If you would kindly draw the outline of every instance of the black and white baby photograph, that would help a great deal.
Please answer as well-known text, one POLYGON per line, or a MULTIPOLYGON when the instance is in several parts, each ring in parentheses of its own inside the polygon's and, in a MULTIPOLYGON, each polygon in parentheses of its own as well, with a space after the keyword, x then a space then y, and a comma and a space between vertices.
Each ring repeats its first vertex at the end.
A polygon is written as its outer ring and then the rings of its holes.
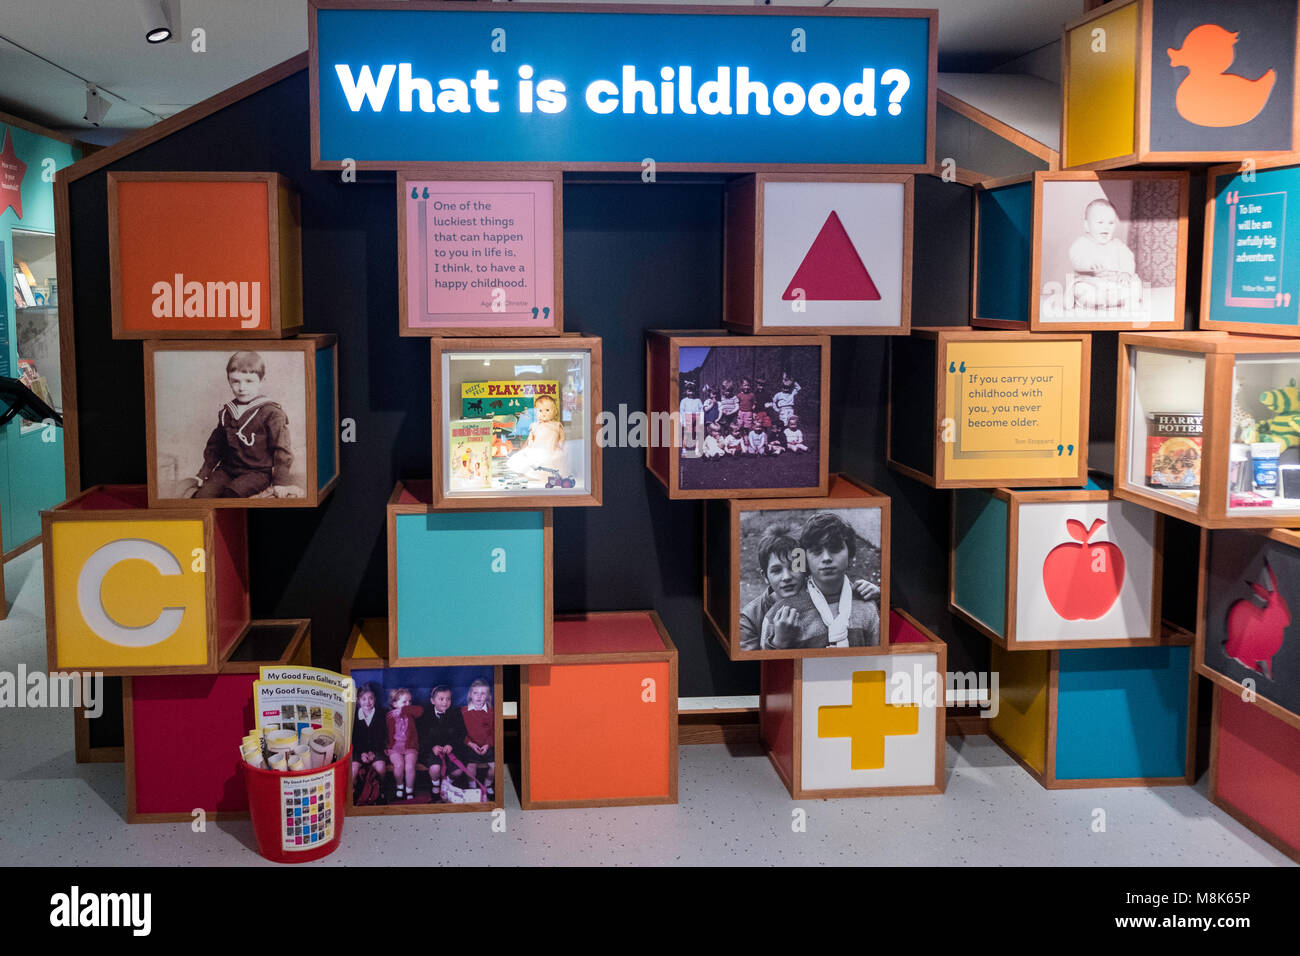
POLYGON ((1167 322, 1182 316, 1175 314, 1182 191, 1186 182, 1180 177, 1146 177, 1131 175, 1067 181, 1048 180, 1043 183, 1040 244, 1039 315, 1040 322, 1112 321, 1118 323, 1167 322))
POLYGON ((307 481, 306 375, 304 353, 298 350, 232 350, 195 350, 157 351, 154 356, 154 420, 158 494, 160 498, 229 499, 293 499, 305 497, 307 481))
POLYGON ((740 512, 740 650, 748 651, 880 646, 881 548, 881 509, 875 508, 751 510, 740 512))

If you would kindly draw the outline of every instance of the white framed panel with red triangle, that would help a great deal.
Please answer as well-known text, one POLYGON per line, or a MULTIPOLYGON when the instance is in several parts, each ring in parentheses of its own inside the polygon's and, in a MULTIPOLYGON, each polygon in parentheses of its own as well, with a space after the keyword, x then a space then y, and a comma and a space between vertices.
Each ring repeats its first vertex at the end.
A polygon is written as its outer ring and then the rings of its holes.
POLYGON ((726 217, 727 282, 724 297, 724 322, 734 331, 756 334, 908 334, 910 325, 913 177, 884 174, 756 174, 737 181, 728 187, 726 217))

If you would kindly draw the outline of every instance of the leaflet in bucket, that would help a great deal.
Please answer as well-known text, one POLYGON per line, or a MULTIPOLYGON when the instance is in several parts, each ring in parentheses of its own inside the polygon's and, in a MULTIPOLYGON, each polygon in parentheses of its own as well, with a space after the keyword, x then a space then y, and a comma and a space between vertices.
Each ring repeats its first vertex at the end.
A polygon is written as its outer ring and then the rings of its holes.
POLYGON ((307 771, 327 766, 346 755, 351 745, 352 715, 356 697, 354 683, 350 677, 328 670, 309 667, 276 665, 260 667, 259 678, 253 685, 253 699, 257 725, 243 739, 240 746, 241 759, 253 767, 283 772, 307 771))

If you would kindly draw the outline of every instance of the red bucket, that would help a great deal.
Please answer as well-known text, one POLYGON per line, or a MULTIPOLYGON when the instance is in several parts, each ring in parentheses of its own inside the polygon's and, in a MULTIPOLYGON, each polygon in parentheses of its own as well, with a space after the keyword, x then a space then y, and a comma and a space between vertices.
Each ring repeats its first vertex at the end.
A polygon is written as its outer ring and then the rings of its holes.
POLYGON ((280 772, 256 768, 241 761, 249 799, 249 808, 258 850, 268 860, 279 863, 295 863, 312 861, 328 855, 338 847, 343 826, 351 756, 350 752, 341 759, 319 769, 289 772, 280 772))

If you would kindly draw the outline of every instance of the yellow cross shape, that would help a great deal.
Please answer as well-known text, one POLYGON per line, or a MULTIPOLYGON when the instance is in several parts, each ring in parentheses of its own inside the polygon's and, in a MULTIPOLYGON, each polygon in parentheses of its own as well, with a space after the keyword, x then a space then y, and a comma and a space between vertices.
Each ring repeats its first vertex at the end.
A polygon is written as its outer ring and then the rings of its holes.
POLYGON ((886 700, 884 671, 853 672, 851 704, 818 707, 818 738, 850 737, 851 743, 851 770, 881 769, 885 765, 885 736, 918 734, 920 709, 915 705, 890 705, 886 700))

